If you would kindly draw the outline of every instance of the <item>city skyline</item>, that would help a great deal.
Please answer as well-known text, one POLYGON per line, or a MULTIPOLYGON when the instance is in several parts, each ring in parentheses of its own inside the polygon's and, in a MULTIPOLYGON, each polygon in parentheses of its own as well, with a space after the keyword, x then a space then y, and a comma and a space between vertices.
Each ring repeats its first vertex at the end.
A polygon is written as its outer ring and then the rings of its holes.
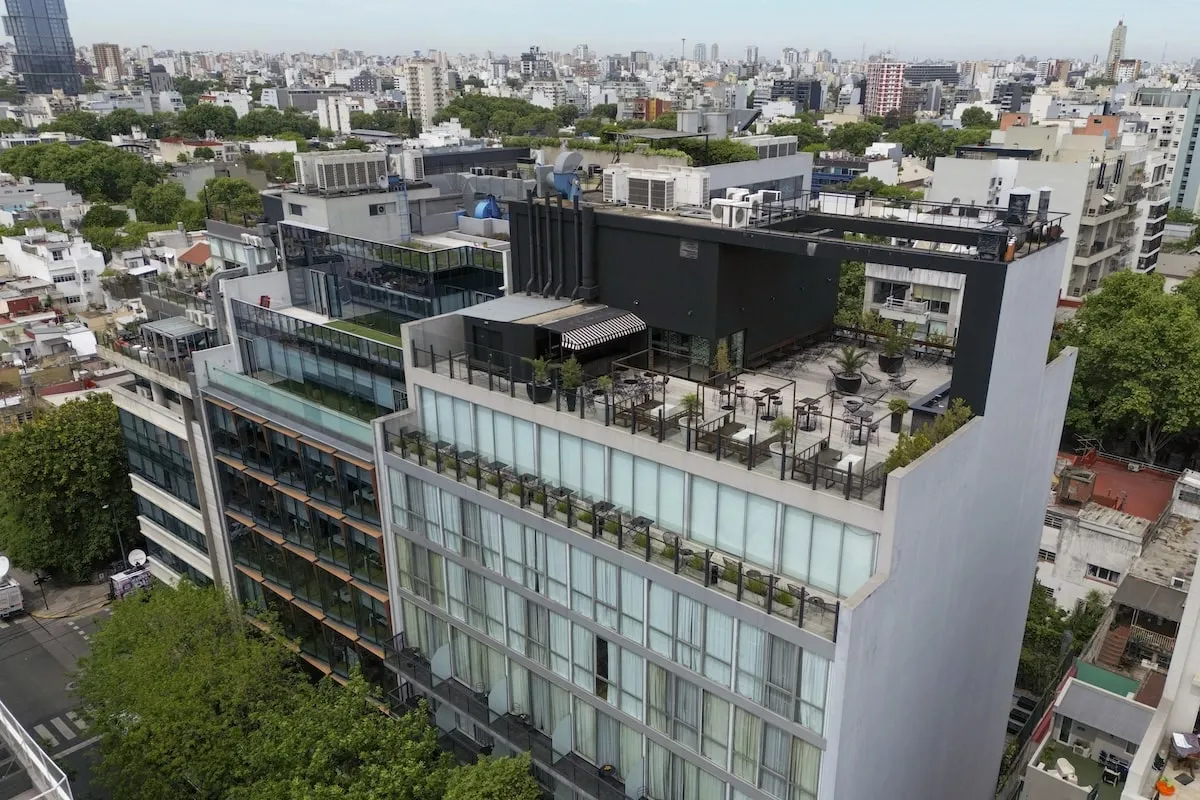
POLYGON ((1125 52, 1146 61, 1157 61, 1165 50, 1168 60, 1187 60, 1197 55, 1190 41, 1178 33, 1172 43, 1168 33, 1200 26, 1200 6, 1173 3, 1170 28, 1157 21, 1167 12, 1160 8, 1131 9, 1116 0, 1097 0, 1084 18, 1067 7, 1046 6, 1026 0, 995 8, 992 23, 945 0, 932 0, 917 17, 909 10, 871 0, 855 0, 829 8, 805 8, 802 13, 781 0, 762 0, 754 17, 739 18, 728 15, 728 6, 711 0, 697 0, 683 19, 669 6, 643 6, 631 0, 618 0, 616 13, 596 20, 567 5, 540 10, 538 30, 502 11, 500 6, 475 0, 460 0, 460 13, 447 18, 436 5, 407 7, 397 25, 403 32, 392 39, 378 33, 396 10, 381 0, 362 0, 355 15, 328 18, 326 4, 311 0, 267 0, 249 5, 226 0, 212 0, 209 14, 180 29, 161 16, 153 0, 120 0, 100 6, 76 1, 67 3, 74 36, 79 42, 114 41, 128 48, 147 44, 159 49, 235 51, 246 50, 327 52, 337 47, 391 56, 436 48, 452 53, 519 52, 535 42, 544 48, 568 51, 581 42, 601 54, 638 49, 677 55, 682 37, 691 42, 719 43, 726 55, 744 53, 746 45, 757 45, 765 58, 776 59, 784 47, 828 49, 844 61, 888 49, 901 59, 948 58, 1010 58, 1019 53, 1085 59, 1106 53, 1112 27, 1122 18, 1130 30, 1125 52), (658 39, 629 38, 626 10, 637 15, 637 31, 662 30, 658 39), (797 33, 780 35, 789 25, 761 26, 762 16, 795 17, 797 33), (321 26, 305 25, 306 11, 322 16, 321 26), (465 17, 479 23, 466 30, 459 21, 465 17), (850 17, 864 21, 853 29, 843 23, 850 17), (381 18, 379 26, 361 24, 376 15, 381 18), (230 17, 240 20, 235 28, 228 25, 230 17))

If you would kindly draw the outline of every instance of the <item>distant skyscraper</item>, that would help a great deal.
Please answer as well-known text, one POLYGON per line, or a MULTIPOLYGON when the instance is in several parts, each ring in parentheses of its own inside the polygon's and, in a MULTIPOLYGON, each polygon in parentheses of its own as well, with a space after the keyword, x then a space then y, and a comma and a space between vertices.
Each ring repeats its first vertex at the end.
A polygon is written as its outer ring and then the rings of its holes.
POLYGON ((783 55, 783 61, 785 65, 791 65, 798 64, 800 59, 800 54, 796 49, 789 47, 783 49, 782 53, 783 55))
POLYGON ((707 45, 704 43, 698 43, 694 45, 693 56, 693 60, 697 62, 704 63, 708 61, 707 45))
POLYGON ((746 47, 746 59, 747 63, 754 64, 758 63, 759 55, 758 47, 754 45, 751 45, 746 47))
POLYGON ((574 47, 574 58, 578 61, 588 61, 591 57, 589 45, 581 44, 574 47))
POLYGON ((93 45, 93 56, 97 73, 101 78, 107 80, 109 73, 110 68, 117 77, 124 75, 123 61, 120 46, 110 43, 98 43, 93 45))
POLYGON ((903 94, 905 79, 905 64, 891 61, 872 61, 867 66, 866 79, 867 83, 864 110, 867 115, 885 116, 889 111, 900 109, 903 102, 903 94))
POLYGON ((711 48, 710 56, 711 60, 715 62, 719 60, 719 48, 718 44, 714 43, 711 48))
POLYGON ((1113 30, 1111 36, 1106 65, 1110 74, 1114 71, 1117 63, 1123 59, 1124 55, 1127 29, 1124 25, 1123 20, 1119 20, 1118 24, 1113 30))
POLYGON ((817 61, 827 65, 832 62, 833 59, 831 51, 824 49, 818 52, 817 57, 817 61))
POLYGON ((67 13, 64 0, 5 0, 6 8, 5 31, 15 39, 14 70, 21 74, 27 91, 34 94, 48 94, 57 89, 69 95, 79 95, 81 82, 75 61, 75 47, 69 31, 67 13))

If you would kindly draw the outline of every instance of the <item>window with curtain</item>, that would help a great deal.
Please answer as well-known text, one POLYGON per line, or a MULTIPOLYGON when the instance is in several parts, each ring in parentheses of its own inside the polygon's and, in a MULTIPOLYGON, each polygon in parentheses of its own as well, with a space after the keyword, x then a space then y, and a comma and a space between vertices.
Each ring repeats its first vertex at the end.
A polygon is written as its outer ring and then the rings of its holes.
POLYGON ((821 734, 824 734, 824 711, 827 689, 829 663, 827 659, 805 651, 801 658, 800 698, 794 719, 807 728, 821 734))
POLYGON ((839 595, 849 596, 866 582, 874 572, 876 536, 870 532, 845 524, 843 531, 841 566, 839 577, 839 595))
POLYGON ((783 538, 779 568, 784 575, 803 581, 808 581, 813 516, 811 513, 787 506, 784 513, 783 538))
POLYGON ((621 574, 620 606, 621 612, 620 628, 622 635, 640 644, 644 642, 644 615, 645 593, 645 579, 636 573, 622 569, 621 574))
POLYGON ((718 489, 717 528, 717 547, 724 551, 740 557, 745 556, 745 524, 747 495, 744 491, 721 485, 718 489))
POLYGON ((746 526, 746 559, 765 566, 769 566, 775 564, 776 521, 777 503, 752 494, 748 496, 746 526))
POLYGON ((614 631, 618 629, 618 612, 620 585, 619 570, 616 566, 597 557, 595 561, 595 621, 614 631))
POLYGON ((552 538, 543 538, 546 550, 546 573, 548 589, 547 594, 550 598, 564 606, 570 607, 570 595, 567 582, 569 573, 568 547, 565 543, 552 538))
POLYGON ((645 716, 643 707, 646 661, 641 655, 621 648, 620 680, 619 685, 620 694, 618 705, 623 712, 639 720, 644 720, 645 716))
POLYGON ((634 459, 634 495, 632 508, 635 515, 642 516, 660 522, 658 512, 658 466, 655 462, 639 457, 634 459))
POLYGON ((643 737, 640 732, 625 725, 620 725, 620 760, 618 766, 619 774, 624 781, 632 773, 643 758, 643 737))
POLYGON ((560 485, 581 494, 583 487, 582 460, 582 443, 578 437, 563 433, 559 437, 559 453, 560 485))
POLYGON ((769 724, 765 724, 763 736, 762 761, 758 787, 768 794, 780 800, 789 800, 789 778, 791 771, 791 736, 769 724))
POLYGON ((694 751, 699 752, 699 741, 701 706, 701 691, 696 685, 677 676, 672 676, 674 691, 672 721, 672 736, 676 741, 694 751))
POLYGON ((759 628, 743 622, 738 626, 737 671, 735 689, 739 694, 761 704, 763 700, 763 683, 766 673, 766 634, 759 628))
POLYGON ((595 692, 595 675, 594 671, 595 657, 595 637, 590 631, 579 625, 572 625, 572 641, 573 683, 591 693, 595 692))
POLYGON ((669 675, 667 671, 651 662, 647 662, 646 694, 646 722, 653 728, 663 733, 669 733, 668 721, 669 717, 669 675))
POLYGON ((734 706, 733 725, 733 735, 730 743, 732 751, 732 770, 733 774, 749 783, 757 785, 757 769, 760 758, 762 721, 758 717, 743 709, 734 706))
POLYGON ((634 508, 633 501, 634 460, 631 455, 617 450, 611 450, 610 491, 611 502, 620 507, 628 510, 634 508))
POLYGON ((462 527, 462 502, 457 496, 447 492, 441 492, 442 525, 444 534, 444 546, 455 552, 462 553, 461 535, 462 527))
POLYGON ((474 409, 475 415, 476 451, 482 459, 491 460, 496 459, 495 433, 493 423, 493 411, 487 407, 476 405, 474 409))
POLYGON ((596 766, 611 766, 616 770, 621 760, 621 726, 615 719, 600 711, 596 711, 596 766))
POLYGON ((498 412, 493 412, 493 425, 495 448, 495 457, 497 461, 507 465, 516 465, 516 460, 514 438, 515 440, 514 419, 509 415, 498 412))
POLYGON ((715 547, 717 542, 716 532, 717 528, 717 484, 706 479, 693 476, 691 485, 690 512, 691 535, 694 540, 703 544, 715 547))
POLYGON ((473 413, 471 404, 467 401, 455 398, 454 403, 454 441, 461 451, 477 451, 472 424, 473 413))
POLYGON ((596 710, 589 704, 575 697, 574 705, 575 711, 574 715, 575 729, 574 751, 593 764, 597 764, 596 735, 596 710))
POLYGON ((724 687, 730 687, 733 661, 733 622, 732 617, 708 607, 705 614, 705 634, 703 674, 724 687))
POLYGON ((730 703, 706 691, 703 697, 703 721, 701 754, 722 768, 727 768, 729 748, 730 703))
POLYGON ((544 481, 554 485, 561 485, 560 470, 559 435, 557 430, 544 426, 538 426, 539 440, 540 469, 538 473, 544 481))
POLYGON ((578 548, 571 548, 571 606, 573 610, 589 618, 595 618, 594 556, 578 548))
POLYGON ((651 740, 647 740, 647 762, 646 773, 647 788, 649 796, 656 798, 667 798, 670 781, 671 754, 667 749, 651 740))
POLYGON ((582 444, 582 479, 581 494, 585 497, 592 499, 600 499, 608 496, 605 486, 605 468, 606 456, 604 446, 585 440, 582 444))
POLYGON ((526 473, 537 474, 537 466, 535 462, 535 425, 527 421, 513 418, 514 448, 515 461, 511 462, 516 468, 518 473, 522 474, 526 473))
POLYGON ((675 612, 674 607, 675 593, 663 586, 652 582, 650 586, 650 594, 648 607, 649 617, 649 631, 648 644, 651 649, 668 658, 673 658, 675 612))
POLYGON ((704 605, 684 595, 677 596, 676 635, 675 641, 676 647, 675 659, 681 666, 696 672, 701 670, 700 660, 703 647, 703 623, 704 605))
POLYGON ((550 645, 550 665, 552 670, 564 678, 571 679, 568 655, 571 633, 571 624, 566 618, 551 611, 549 615, 550 645))
POLYGON ((526 613, 526 601, 524 597, 510 590, 507 594, 507 642, 510 649, 522 654, 527 654, 526 613))
POLYGON ((794 644, 768 633, 767 637, 769 648, 765 686, 765 705, 771 710, 785 717, 795 714, 796 686, 799 672, 798 649, 794 644))
POLYGON ((653 517, 663 529, 680 533, 685 532, 684 515, 684 490, 685 480, 683 472, 666 466, 658 466, 657 516, 653 517))

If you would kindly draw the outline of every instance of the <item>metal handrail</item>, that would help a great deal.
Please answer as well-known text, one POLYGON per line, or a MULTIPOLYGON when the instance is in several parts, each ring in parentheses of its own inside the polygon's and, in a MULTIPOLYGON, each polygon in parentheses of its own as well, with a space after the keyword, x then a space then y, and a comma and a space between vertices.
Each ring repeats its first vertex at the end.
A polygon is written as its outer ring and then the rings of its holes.
POLYGON ((29 800, 38 800, 42 798, 58 798, 58 800, 72 800, 73 796, 67 777, 64 773, 21 725, 14 715, 0 701, 0 739, 12 749, 17 760, 28 772, 35 786, 42 789, 40 793, 32 796, 29 800))
POLYGON ((911 300, 892 297, 888 297, 882 305, 883 309, 912 313, 929 313, 929 301, 911 300))

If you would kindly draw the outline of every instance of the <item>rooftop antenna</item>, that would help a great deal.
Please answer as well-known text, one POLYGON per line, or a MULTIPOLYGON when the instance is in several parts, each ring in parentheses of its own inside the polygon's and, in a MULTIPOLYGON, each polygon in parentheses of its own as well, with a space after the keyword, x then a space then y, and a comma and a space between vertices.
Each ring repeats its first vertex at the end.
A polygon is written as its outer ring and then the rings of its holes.
POLYGON ((686 39, 685 37, 681 39, 681 61, 686 60, 686 39))

